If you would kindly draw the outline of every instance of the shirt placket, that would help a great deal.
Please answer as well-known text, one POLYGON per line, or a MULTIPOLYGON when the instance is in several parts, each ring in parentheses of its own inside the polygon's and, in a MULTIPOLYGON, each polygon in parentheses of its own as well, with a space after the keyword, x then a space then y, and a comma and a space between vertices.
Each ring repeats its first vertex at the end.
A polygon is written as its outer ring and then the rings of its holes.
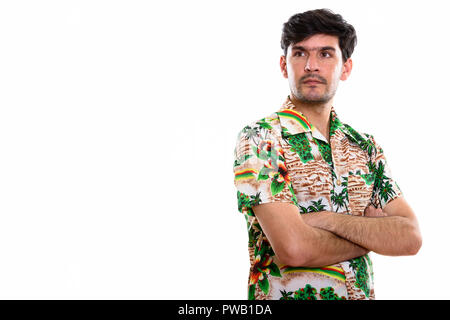
POLYGON ((321 151, 322 157, 324 161, 328 163, 329 167, 329 173, 331 176, 332 186, 332 190, 330 190, 330 202, 331 210, 337 212, 340 207, 335 204, 340 204, 341 208, 346 206, 345 199, 341 198, 346 196, 335 191, 340 191, 342 183, 341 182, 341 178, 338 174, 335 169, 335 163, 333 151, 333 140, 328 141, 317 129, 313 130, 312 135, 314 142, 321 151), (330 158, 326 157, 326 151, 323 150, 329 148, 330 158))
POLYGON ((342 161, 337 161, 337 157, 342 155, 337 155, 337 150, 340 150, 342 153, 342 148, 339 148, 339 144, 340 142, 339 138, 334 135, 330 136, 330 141, 331 157, 332 161, 330 169, 332 174, 333 188, 330 192, 332 196, 331 203, 334 212, 349 213, 348 181, 348 174, 347 161, 342 164, 342 161))

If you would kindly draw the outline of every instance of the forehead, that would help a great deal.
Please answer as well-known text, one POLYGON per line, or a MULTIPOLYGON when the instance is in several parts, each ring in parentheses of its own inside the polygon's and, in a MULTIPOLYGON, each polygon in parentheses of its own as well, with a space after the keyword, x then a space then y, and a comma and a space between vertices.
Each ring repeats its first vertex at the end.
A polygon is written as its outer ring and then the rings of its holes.
POLYGON ((290 45, 288 50, 292 50, 292 48, 298 47, 302 47, 308 50, 317 50, 324 47, 331 47, 335 48, 336 52, 340 50, 339 45, 339 38, 336 36, 324 34, 316 34, 301 41, 290 45))

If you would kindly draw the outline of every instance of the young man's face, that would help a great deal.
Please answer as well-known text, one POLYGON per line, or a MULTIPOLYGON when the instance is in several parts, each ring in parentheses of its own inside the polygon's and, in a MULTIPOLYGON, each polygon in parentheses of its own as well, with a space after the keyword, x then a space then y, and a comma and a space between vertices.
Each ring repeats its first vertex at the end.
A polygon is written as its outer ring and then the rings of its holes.
POLYGON ((290 45, 287 51, 287 55, 281 57, 280 62, 281 69, 284 77, 288 79, 291 92, 297 100, 305 103, 314 104, 326 103, 332 99, 335 94, 339 80, 346 80, 350 74, 352 66, 352 62, 349 58, 344 64, 342 60, 342 53, 339 47, 339 40, 337 36, 318 34, 310 37, 300 42, 290 45))

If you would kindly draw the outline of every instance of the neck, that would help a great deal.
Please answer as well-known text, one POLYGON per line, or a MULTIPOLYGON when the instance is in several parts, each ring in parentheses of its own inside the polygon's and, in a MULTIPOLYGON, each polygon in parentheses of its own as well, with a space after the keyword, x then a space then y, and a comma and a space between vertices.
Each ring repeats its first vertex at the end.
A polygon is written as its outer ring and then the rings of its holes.
POLYGON ((332 105, 333 100, 323 103, 316 103, 318 104, 310 103, 306 103, 302 102, 295 98, 296 97, 291 93, 290 98, 295 107, 294 109, 300 112, 305 115, 309 122, 319 130, 325 138, 326 137, 329 141, 329 123, 330 113, 332 105))

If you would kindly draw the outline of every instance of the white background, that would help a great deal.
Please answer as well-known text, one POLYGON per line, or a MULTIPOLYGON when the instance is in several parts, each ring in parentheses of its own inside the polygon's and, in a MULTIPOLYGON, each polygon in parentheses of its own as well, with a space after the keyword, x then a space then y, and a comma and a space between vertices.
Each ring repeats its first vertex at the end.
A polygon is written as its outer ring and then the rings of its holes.
POLYGON ((418 255, 411 257, 386 257, 373 255, 377 299, 450 299, 449 280, 445 267, 448 263, 449 179, 447 125, 449 120, 448 77, 450 67, 448 33, 450 26, 444 1, 314 1, 314 6, 298 1, 0 1, 0 299, 245 299, 249 264, 245 220, 238 212, 232 171, 233 151, 238 131, 248 123, 276 111, 289 93, 288 84, 279 71, 281 25, 292 15, 306 10, 326 7, 341 15, 357 29, 358 43, 353 56, 354 66, 350 79, 340 85, 334 104, 340 119, 365 132, 370 132, 383 147, 394 176, 419 219, 424 244, 418 255))

